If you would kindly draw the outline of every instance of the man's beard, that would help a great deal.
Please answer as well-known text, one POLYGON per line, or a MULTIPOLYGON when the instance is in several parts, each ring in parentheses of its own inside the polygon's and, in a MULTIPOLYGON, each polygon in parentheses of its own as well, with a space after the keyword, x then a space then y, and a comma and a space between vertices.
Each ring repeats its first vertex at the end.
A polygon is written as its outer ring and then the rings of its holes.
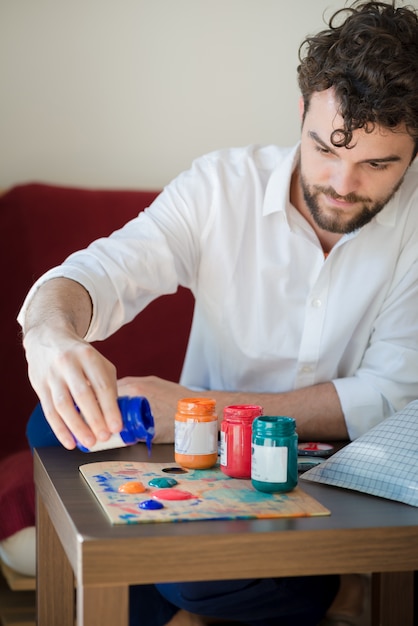
POLYGON ((404 177, 399 180, 397 184, 391 191, 386 198, 373 203, 371 199, 362 197, 352 193, 342 196, 336 193, 332 187, 322 187, 318 185, 309 186, 303 176, 300 169, 300 180, 305 202, 315 222, 320 228, 329 232, 344 234, 351 233, 369 223, 386 205, 402 184, 404 177), (361 207, 354 216, 347 220, 344 209, 338 210, 337 208, 329 209, 329 214, 320 206, 319 197, 322 193, 323 194, 334 199, 342 200, 353 203, 362 203, 361 207))

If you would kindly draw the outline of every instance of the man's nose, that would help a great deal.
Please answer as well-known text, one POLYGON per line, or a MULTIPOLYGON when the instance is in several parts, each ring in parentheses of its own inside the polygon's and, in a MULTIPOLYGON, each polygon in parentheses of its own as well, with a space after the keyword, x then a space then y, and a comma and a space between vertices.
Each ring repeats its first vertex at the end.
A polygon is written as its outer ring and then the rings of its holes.
POLYGON ((344 197, 351 193, 358 191, 359 185, 359 176, 355 166, 349 164, 339 163, 335 168, 332 174, 332 178, 330 182, 331 185, 338 195, 344 197))

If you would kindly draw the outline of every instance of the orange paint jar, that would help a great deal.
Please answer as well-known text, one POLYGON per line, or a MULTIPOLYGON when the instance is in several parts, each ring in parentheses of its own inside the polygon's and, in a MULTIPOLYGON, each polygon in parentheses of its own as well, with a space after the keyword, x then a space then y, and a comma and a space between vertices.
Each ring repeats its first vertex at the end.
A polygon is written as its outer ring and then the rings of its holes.
POLYGON ((193 469, 207 469, 216 464, 218 455, 218 422, 215 399, 203 398, 187 398, 179 400, 175 417, 175 461, 183 467, 193 469))

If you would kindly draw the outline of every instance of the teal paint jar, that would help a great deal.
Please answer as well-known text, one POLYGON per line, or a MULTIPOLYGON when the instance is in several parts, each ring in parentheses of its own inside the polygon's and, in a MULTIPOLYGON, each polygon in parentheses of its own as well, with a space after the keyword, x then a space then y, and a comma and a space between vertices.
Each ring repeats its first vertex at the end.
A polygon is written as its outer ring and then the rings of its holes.
POLYGON ((258 417, 253 421, 252 430, 251 482, 255 489, 268 493, 281 492, 288 492, 296 487, 298 480, 298 437, 296 433, 296 423, 293 418, 282 416, 263 416, 258 417))

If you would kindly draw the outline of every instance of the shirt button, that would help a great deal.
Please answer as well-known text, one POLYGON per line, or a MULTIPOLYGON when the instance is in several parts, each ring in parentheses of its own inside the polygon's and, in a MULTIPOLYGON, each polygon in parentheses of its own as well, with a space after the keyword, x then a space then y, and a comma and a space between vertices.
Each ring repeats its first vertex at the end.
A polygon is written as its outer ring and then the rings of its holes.
POLYGON ((312 307, 316 308, 320 308, 322 305, 322 301, 319 299, 313 299, 312 302, 312 307))
POLYGON ((306 374, 312 372, 313 369, 312 366, 307 365, 300 367, 300 372, 306 374))

